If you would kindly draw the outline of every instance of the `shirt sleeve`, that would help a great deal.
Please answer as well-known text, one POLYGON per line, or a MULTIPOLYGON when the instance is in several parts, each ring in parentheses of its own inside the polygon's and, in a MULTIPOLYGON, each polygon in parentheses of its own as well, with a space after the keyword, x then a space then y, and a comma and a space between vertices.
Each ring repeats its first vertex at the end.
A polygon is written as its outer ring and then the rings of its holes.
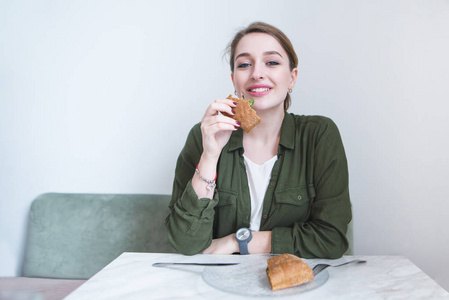
POLYGON ((313 169, 313 184, 315 188, 315 197, 312 202, 309 217, 306 222, 297 222, 291 227, 275 227, 272 231, 272 253, 291 253, 306 258, 340 258, 348 248, 348 242, 346 236, 347 228, 352 216, 349 192, 347 160, 338 127, 329 119, 321 125, 319 136, 313 141, 314 145, 312 159, 308 163, 313 169))
POLYGON ((175 176, 173 185, 172 198, 169 205, 170 213, 167 217, 165 223, 169 239, 175 249, 181 253, 188 255, 196 254, 207 248, 211 244, 213 232, 214 208, 218 202, 218 193, 215 191, 213 199, 204 198, 199 199, 192 186, 191 181, 202 152, 202 145, 199 123, 192 128, 189 134, 185 145, 178 158, 175 172, 175 176))

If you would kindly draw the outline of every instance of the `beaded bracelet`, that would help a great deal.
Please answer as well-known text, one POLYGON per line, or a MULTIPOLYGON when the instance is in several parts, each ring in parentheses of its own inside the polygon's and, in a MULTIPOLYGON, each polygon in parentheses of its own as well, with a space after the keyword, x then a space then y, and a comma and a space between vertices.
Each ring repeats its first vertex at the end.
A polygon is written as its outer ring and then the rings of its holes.
POLYGON ((209 180, 201 176, 201 175, 198 169, 198 165, 197 165, 195 170, 197 174, 198 174, 201 179, 207 183, 208 183, 207 188, 210 191, 216 187, 215 181, 217 178, 217 172, 215 178, 213 180, 209 180))

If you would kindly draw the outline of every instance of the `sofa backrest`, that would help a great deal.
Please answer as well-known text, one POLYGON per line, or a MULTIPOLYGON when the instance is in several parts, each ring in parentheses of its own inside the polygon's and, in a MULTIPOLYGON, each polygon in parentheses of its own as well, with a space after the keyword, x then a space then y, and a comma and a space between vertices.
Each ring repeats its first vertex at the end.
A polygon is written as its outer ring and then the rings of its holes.
POLYGON ((164 221, 169 212, 168 206, 170 199, 170 195, 106 194, 85 194, 47 193, 36 198, 31 206, 22 271, 22 276, 31 277, 78 279, 88 279, 117 257, 124 252, 151 252, 172 253, 176 252, 169 242, 164 225, 164 221))

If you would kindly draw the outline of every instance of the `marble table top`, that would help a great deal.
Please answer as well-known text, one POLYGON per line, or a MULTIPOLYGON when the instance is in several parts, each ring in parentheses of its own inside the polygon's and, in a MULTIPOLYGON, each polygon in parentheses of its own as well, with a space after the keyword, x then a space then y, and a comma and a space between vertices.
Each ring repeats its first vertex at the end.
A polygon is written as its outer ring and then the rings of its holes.
MULTIPOLYGON (((179 266, 169 267, 155 267, 151 265, 156 262, 240 262, 242 266, 252 259, 258 258, 254 255, 243 256, 237 255, 202 255, 186 256, 179 254, 149 253, 124 253, 68 296, 66 300, 98 299, 231 299, 260 299, 262 298, 234 294, 217 289, 208 284, 203 278, 202 273, 211 270, 206 268, 231 268, 229 267, 179 266)), ((441 287, 408 259, 402 256, 345 256, 337 260, 314 259, 305 261, 311 266, 322 262, 336 264, 357 258, 364 259, 368 263, 348 265, 336 268, 328 268, 324 271, 328 277, 323 284, 313 289, 296 294, 286 295, 274 298, 286 300, 293 299, 429 299, 449 299, 449 293, 441 287)), ((269 255, 259 258, 265 260, 269 255)))

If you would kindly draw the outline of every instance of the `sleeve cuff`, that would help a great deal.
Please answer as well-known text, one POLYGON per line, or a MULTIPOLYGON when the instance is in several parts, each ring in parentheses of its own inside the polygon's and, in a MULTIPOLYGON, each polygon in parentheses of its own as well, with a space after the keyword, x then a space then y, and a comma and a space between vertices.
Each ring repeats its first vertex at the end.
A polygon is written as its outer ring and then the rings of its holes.
POLYGON ((288 253, 293 254, 295 253, 294 248, 293 235, 292 230, 293 232, 293 228, 285 227, 275 227, 277 228, 273 228, 272 232, 271 241, 271 252, 274 254, 281 254, 288 253))
POLYGON ((191 181, 189 181, 182 197, 182 206, 186 212, 194 216, 202 218, 213 218, 214 214, 214 208, 218 203, 218 193, 214 190, 214 196, 212 199, 206 198, 202 198, 198 199, 198 197, 195 191, 192 186, 191 181))

